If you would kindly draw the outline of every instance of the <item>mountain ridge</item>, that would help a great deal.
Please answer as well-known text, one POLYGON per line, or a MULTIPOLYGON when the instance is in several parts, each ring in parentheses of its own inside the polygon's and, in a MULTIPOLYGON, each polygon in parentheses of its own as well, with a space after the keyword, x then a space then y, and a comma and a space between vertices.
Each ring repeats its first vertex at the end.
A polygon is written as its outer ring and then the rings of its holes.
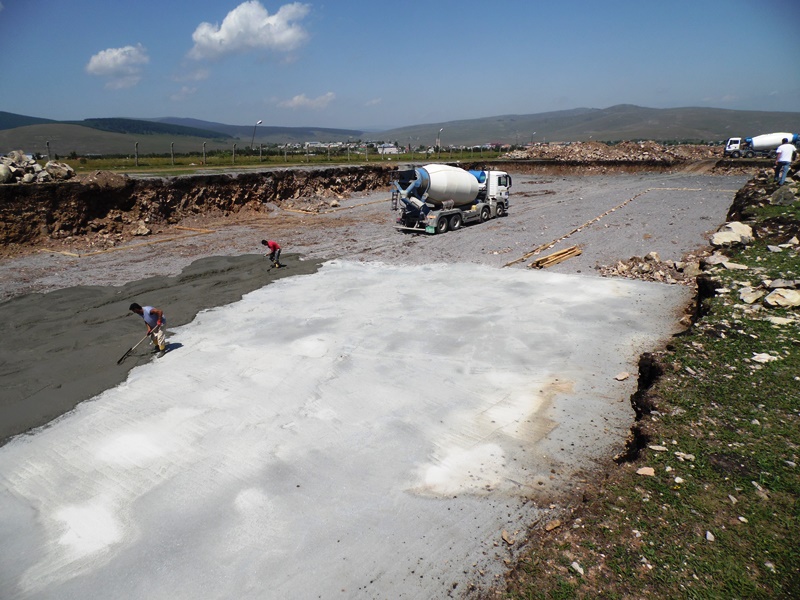
POLYGON ((800 132, 800 112, 752 111, 696 107, 661 109, 620 104, 605 108, 575 108, 532 114, 512 114, 413 125, 377 132, 356 129, 313 127, 288 127, 268 125, 233 125, 182 117, 164 117, 149 119, 110 118, 61 121, 0 111, 0 154, 19 148, 31 152, 45 152, 45 144, 55 143, 61 153, 98 154, 129 153, 134 140, 142 152, 167 153, 173 146, 176 152, 189 152, 207 144, 209 149, 230 149, 235 142, 241 151, 252 144, 301 144, 312 141, 325 142, 371 141, 392 142, 416 148, 434 146, 438 140, 443 147, 478 145, 493 143, 522 145, 537 142, 652 140, 663 142, 705 143, 722 141, 733 136, 750 136, 777 131, 800 132))

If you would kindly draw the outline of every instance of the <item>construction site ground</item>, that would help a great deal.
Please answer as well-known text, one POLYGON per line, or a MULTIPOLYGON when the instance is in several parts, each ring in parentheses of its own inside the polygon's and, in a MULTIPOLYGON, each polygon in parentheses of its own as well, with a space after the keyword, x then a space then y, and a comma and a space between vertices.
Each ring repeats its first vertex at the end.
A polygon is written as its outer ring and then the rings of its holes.
MULTIPOLYGON (((129 345, 112 337, 124 314, 111 314, 133 294, 149 293, 156 298, 159 284, 184 273, 182 294, 198 283, 193 298, 174 298, 175 326, 190 321, 199 310, 235 302, 241 295, 278 279, 314 272, 320 264, 336 259, 401 267, 440 264, 526 270, 535 258, 573 248, 579 251, 547 270, 564 275, 599 278, 602 267, 656 252, 660 261, 683 261, 707 252, 708 236, 722 224, 734 195, 748 178, 745 174, 714 175, 706 168, 675 171, 584 175, 528 172, 515 173, 509 216, 442 235, 409 234, 395 231, 388 190, 366 191, 340 197, 335 204, 309 211, 297 204, 276 205, 267 211, 242 209, 234 214, 197 214, 174 223, 153 225, 151 233, 129 238, 114 246, 94 245, 84 237, 40 240, 0 262, 0 309, 11 344, 3 350, 4 380, 18 386, 20 377, 31 377, 26 389, 38 394, 37 381, 47 374, 75 371, 78 352, 121 353, 129 345), (57 309, 60 322, 77 317, 62 333, 86 339, 86 328, 96 335, 97 349, 63 347, 43 357, 38 371, 26 375, 24 368, 15 366, 13 354, 32 359, 25 346, 37 336, 13 328, 15 310, 29 311, 23 319, 31 323, 57 309), (82 293, 41 294, 80 286, 100 286, 105 288, 102 320, 85 316, 82 293), (270 270, 262 257, 261 239, 276 239, 282 246, 287 269, 270 270)), ((646 318, 661 336, 679 331, 685 314, 690 311, 694 291, 689 280, 672 283, 683 291, 664 293, 662 301, 654 300, 646 318)), ((494 567, 456 569, 460 574, 423 590, 441 595, 453 581, 452 594, 459 596, 487 589, 497 581, 480 581, 480 573, 497 574, 513 556, 514 548, 507 544, 494 567)), ((58 388, 61 413, 126 379, 126 369, 105 377, 95 373, 84 382, 73 372, 74 384, 58 388)), ((3 439, 29 430, 59 416, 48 408, 12 410, 2 407, 14 419, 4 419, 3 439)), ((625 447, 624 429, 613 427, 594 440, 603 453, 586 453, 601 464, 625 447)), ((562 494, 574 494, 591 475, 591 471, 552 484, 553 494, 536 500, 557 513, 562 494)), ((619 402, 626 403, 635 386, 635 373, 614 383, 619 402)), ((360 593, 364 597, 391 597, 390 590, 375 586, 360 593)), ((403 306, 387 306, 399 319, 403 306)), ((48 404, 46 392, 34 401, 48 404)), ((495 532, 502 547, 505 532, 495 532)), ((148 362, 140 359, 130 362, 130 367, 148 362)), ((592 444, 583 435, 581 446, 592 444)), ((571 319, 568 311, 559 318, 571 319)))

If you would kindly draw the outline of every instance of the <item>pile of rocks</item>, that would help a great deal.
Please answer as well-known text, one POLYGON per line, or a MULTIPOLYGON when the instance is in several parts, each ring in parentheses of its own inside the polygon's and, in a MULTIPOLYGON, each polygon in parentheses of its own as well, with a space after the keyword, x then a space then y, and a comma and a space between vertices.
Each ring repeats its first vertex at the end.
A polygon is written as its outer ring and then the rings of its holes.
POLYGON ((651 252, 643 257, 633 257, 628 260, 620 261, 613 265, 597 267, 603 277, 620 277, 673 284, 694 285, 696 278, 701 272, 701 257, 694 255, 687 255, 685 261, 662 261, 657 252, 651 252))
MULTIPOLYGON (((737 282, 738 290, 738 300, 750 306, 760 300, 765 308, 788 308, 800 306, 800 279, 776 278, 778 279, 763 279, 756 284, 749 281, 737 282)), ((703 260, 704 269, 710 273, 721 268, 731 270, 752 271, 750 267, 732 262, 721 251, 715 251, 712 255, 703 260)), ((766 246, 770 252, 789 252, 800 258, 800 240, 796 235, 784 243, 766 246)), ((732 243, 747 245, 753 241, 752 236, 746 231, 742 231, 741 239, 732 243)), ((724 288, 717 289, 717 293, 731 291, 724 288)), ((717 246, 731 245, 731 241, 726 243, 717 246)), ((731 231, 730 228, 720 232, 725 233, 731 231)), ((741 229, 741 222, 736 228, 741 229)))
POLYGON ((613 145, 597 142, 576 142, 561 144, 536 144, 531 147, 509 153, 506 157, 514 159, 543 159, 561 161, 643 161, 662 162, 670 164, 692 160, 721 159, 721 149, 712 147, 695 145, 665 146, 652 141, 624 142, 613 145))
POLYGON ((53 181, 66 180, 72 178, 75 174, 74 170, 67 164, 53 161, 48 161, 43 168, 37 161, 20 150, 15 150, 0 158, 0 184, 19 183, 43 183, 53 181))
POLYGON ((748 219, 756 213, 757 209, 768 205, 777 206, 790 206, 800 201, 800 169, 796 163, 790 170, 784 186, 779 186, 774 181, 774 171, 770 169, 760 169, 752 179, 745 184, 736 194, 727 216, 728 220, 748 219))

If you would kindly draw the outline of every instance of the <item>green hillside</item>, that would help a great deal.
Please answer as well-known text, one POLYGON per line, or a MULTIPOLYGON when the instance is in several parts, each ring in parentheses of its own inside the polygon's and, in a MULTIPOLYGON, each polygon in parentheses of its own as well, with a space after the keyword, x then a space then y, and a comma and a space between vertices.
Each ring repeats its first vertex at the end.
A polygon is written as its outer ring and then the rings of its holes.
POLYGON ((433 123, 395 129, 376 134, 385 139, 413 145, 434 145, 440 128, 442 146, 480 144, 494 142, 521 144, 533 142, 574 141, 612 141, 644 139, 662 141, 684 140, 689 141, 721 141, 734 136, 750 136, 779 131, 800 132, 800 113, 743 111, 709 108, 654 109, 628 105, 619 105, 604 109, 577 109, 527 115, 505 115, 479 119, 433 123))
POLYGON ((229 139, 215 139, 163 134, 137 134, 107 132, 79 125, 57 123, 33 125, 0 131, 0 155, 16 149, 29 153, 38 153, 44 156, 48 156, 48 141, 51 158, 57 156, 66 157, 73 153, 81 155, 135 154, 137 142, 139 155, 156 154, 170 154, 173 143, 175 153, 202 153, 204 141, 208 150, 225 149, 230 150, 233 142, 229 139))
POLYGON ((21 115, 0 111, 0 131, 29 125, 49 123, 57 123, 57 121, 46 119, 21 115))
POLYGON ((94 119, 86 119, 82 121, 66 122, 65 123, 77 125, 108 132, 141 135, 165 135, 184 136, 215 139, 221 139, 232 138, 232 136, 222 132, 174 124, 145 120, 118 118, 98 118, 94 119))

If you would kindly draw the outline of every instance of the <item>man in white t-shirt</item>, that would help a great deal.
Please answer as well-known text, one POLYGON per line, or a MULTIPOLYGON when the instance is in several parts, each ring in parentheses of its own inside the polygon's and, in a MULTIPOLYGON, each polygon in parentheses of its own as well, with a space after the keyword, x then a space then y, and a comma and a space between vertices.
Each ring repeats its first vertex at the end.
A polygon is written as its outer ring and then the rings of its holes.
POLYGON ((163 356, 166 351, 165 332, 164 327, 166 322, 166 318, 161 310, 150 306, 142 306, 137 303, 132 303, 129 308, 132 312, 141 316, 144 320, 148 329, 147 333, 151 336, 151 339, 155 347, 154 352, 158 353, 159 357, 163 356))
POLYGON ((794 156, 797 150, 793 144, 790 144, 788 138, 784 138, 781 145, 776 150, 775 180, 779 185, 783 185, 794 156))

